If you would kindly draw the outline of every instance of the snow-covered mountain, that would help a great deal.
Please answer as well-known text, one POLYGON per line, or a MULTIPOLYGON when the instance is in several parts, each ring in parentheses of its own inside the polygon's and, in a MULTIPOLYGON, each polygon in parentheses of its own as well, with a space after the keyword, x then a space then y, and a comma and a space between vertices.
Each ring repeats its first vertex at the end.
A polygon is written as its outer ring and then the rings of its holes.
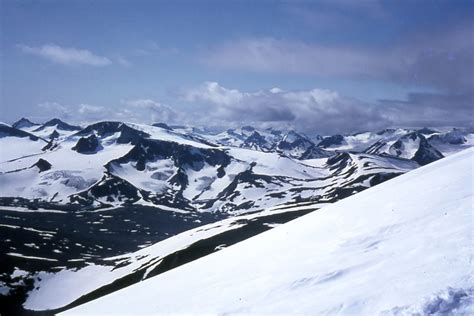
MULTIPOLYGON (((81 128, 56 119, 38 125, 23 119, 12 126, 0 123, 0 233, 7 238, 1 239, 0 312, 17 314, 25 302, 35 286, 40 286, 42 295, 50 295, 48 283, 38 280, 62 280, 63 276, 73 277, 71 273, 92 266, 107 266, 99 271, 113 271, 106 280, 113 283, 124 277, 130 284, 142 280, 125 268, 103 258, 133 255, 138 249, 161 242, 173 236, 206 224, 222 228, 219 234, 206 241, 206 251, 186 252, 184 261, 204 255, 222 244, 230 245, 313 210, 326 203, 333 203, 416 168, 423 164, 472 146, 473 134, 467 130, 439 131, 427 129, 417 130, 398 129, 321 138, 316 132, 310 137, 300 132, 271 129, 258 129, 248 126, 221 132, 183 126, 169 126, 163 123, 149 125, 112 121, 97 122, 81 128)), ((77 304, 100 293, 121 288, 103 283, 74 293, 65 304, 77 304)), ((201 234, 193 233, 196 238, 187 239, 192 244, 202 245, 201 234)), ((168 255, 183 254, 182 248, 170 249, 168 255)), ((59 308, 65 305, 57 304, 38 308, 59 308)), ((162 264, 157 271, 167 271, 162 264)))
POLYGON ((266 152, 268 152, 272 150, 274 145, 266 139, 266 138, 256 131, 254 131, 251 135, 246 138, 244 142, 240 145, 241 148, 245 148, 250 149, 266 152))
POLYGON ((33 123, 26 118, 22 118, 11 126, 34 134, 45 139, 54 139, 63 138, 70 135, 74 132, 80 131, 82 127, 69 124, 59 119, 55 118, 48 121, 42 124, 33 123))
MULTIPOLYGON (((340 190, 357 192, 371 185, 369 178, 400 174, 419 166, 402 159, 396 159, 390 156, 352 154, 342 161, 350 167, 345 175, 333 172, 332 160, 325 161, 336 153, 316 147, 309 139, 292 131, 283 136, 272 151, 265 152, 255 147, 251 149, 214 144, 200 135, 178 133, 167 128, 127 123, 106 121, 93 124, 62 139, 49 141, 48 146, 42 141, 43 151, 38 150, 13 161, 0 164, 0 182, 2 186, 2 197, 21 198, 28 200, 37 199, 57 204, 78 204, 92 209, 128 205, 139 205, 169 207, 186 211, 202 211, 238 214, 259 210, 281 204, 305 201, 333 201, 340 190), (41 160, 49 168, 43 172, 30 168, 41 160), (371 163, 357 163, 365 159, 371 163)), ((5 206, 19 206, 9 204, 8 200, 0 197, 0 203, 5 206)), ((253 131, 248 138, 253 139, 257 132, 253 131)), ((250 133, 250 127, 241 129, 250 133)))
POLYGON ((474 304, 472 297, 474 293, 472 263, 472 201, 474 197, 472 188, 474 149, 469 149, 421 168, 254 237, 190 263, 67 311, 60 315, 87 315, 107 313, 132 314, 234 314, 282 314, 411 315, 432 314, 467 315, 473 312, 474 304))
POLYGON ((26 118, 22 118, 12 124, 12 127, 19 129, 34 129, 40 126, 42 124, 35 123, 26 118))
POLYGON ((470 131, 459 129, 453 129, 443 133, 441 132, 433 133, 427 138, 430 144, 436 148, 445 155, 449 155, 474 145, 474 134, 470 131))
POLYGON ((95 209, 134 205, 166 208, 188 212, 213 212, 237 215, 280 205, 304 202, 332 202, 424 164, 440 159, 443 155, 435 146, 442 143, 445 154, 453 153, 472 144, 473 134, 458 130, 443 133, 425 128, 418 131, 401 129, 326 137, 317 144, 303 134, 292 131, 284 132, 273 129, 259 130, 249 126, 215 134, 199 129, 179 127, 174 128, 161 124, 155 126, 109 121, 98 122, 82 128, 54 119, 39 126, 30 126, 26 119, 22 119, 15 125, 22 126, 24 130, 1 124, 0 205, 7 207, 33 207, 39 203, 49 209, 59 209, 63 206, 73 205, 88 209, 95 209), (51 127, 62 132, 57 138, 46 139, 41 136, 51 127), (222 134, 235 136, 234 141, 223 142, 222 134))
POLYGON ((276 146, 277 150, 290 157, 295 158, 300 158, 311 148, 315 147, 315 144, 307 137, 299 134, 292 130, 291 130, 278 142, 276 146))
POLYGON ((414 160, 421 165, 424 165, 432 162, 444 157, 436 148, 431 145, 423 135, 417 132, 412 132, 402 136, 397 139, 387 140, 389 141, 380 140, 365 150, 366 153, 375 154, 386 154, 397 157, 414 160))

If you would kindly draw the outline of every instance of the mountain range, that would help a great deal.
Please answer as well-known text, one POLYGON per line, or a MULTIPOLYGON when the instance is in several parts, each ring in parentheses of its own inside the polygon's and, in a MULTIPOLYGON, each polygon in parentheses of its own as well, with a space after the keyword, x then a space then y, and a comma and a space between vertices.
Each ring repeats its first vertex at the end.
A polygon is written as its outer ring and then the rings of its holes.
POLYGON ((39 124, 23 118, 13 124, 0 124, 0 231, 5 238, 2 242, 0 281, 0 314, 41 312, 50 313, 63 310, 164 272, 233 244, 350 196, 390 179, 473 146, 474 134, 471 129, 453 129, 440 131, 428 128, 416 129, 399 128, 345 135, 308 135, 293 130, 259 129, 249 126, 217 132, 185 126, 174 126, 161 123, 150 125, 113 121, 103 121, 83 126, 75 126, 58 119, 39 124), (77 290, 64 297, 55 290, 65 282, 77 290), (102 272, 104 277, 90 283, 90 273, 102 272), (140 248, 147 249, 142 256, 140 248))

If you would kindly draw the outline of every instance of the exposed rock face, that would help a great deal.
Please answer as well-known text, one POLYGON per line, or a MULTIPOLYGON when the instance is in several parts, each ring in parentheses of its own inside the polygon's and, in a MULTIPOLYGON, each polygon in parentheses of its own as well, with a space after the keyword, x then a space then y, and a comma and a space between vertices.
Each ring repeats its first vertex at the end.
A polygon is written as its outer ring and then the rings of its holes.
POLYGON ((111 121, 104 121, 106 122, 101 122, 90 125, 73 135, 76 136, 87 136, 92 134, 96 134, 101 137, 105 137, 116 133, 120 133, 120 135, 117 139, 117 143, 122 144, 130 143, 133 144, 137 144, 140 140, 144 138, 148 138, 150 135, 144 132, 136 130, 121 122, 111 121))
POLYGON ((365 153, 381 155, 385 155, 387 154, 393 156, 412 160, 421 165, 425 165, 444 157, 443 154, 433 147, 423 135, 417 132, 412 132, 402 136, 392 143, 393 142, 388 142, 381 139, 372 145, 364 151, 365 153))
POLYGON ((5 137, 18 137, 22 138, 27 137, 34 141, 40 140, 40 138, 32 134, 16 128, 8 126, 9 125, 0 124, 0 138, 5 137))
POLYGON ((158 127, 168 130, 174 130, 166 124, 164 123, 158 122, 160 123, 156 123, 152 124, 152 126, 158 127))
POLYGON ((314 146, 314 143, 306 137, 294 131, 289 131, 284 137, 281 141, 279 141, 276 147, 279 151, 291 157, 295 158, 299 158, 305 152, 310 148, 314 146))
POLYGON ((437 145, 437 144, 441 144, 460 145, 466 143, 467 141, 462 131, 455 129, 451 131, 443 134, 434 135, 432 136, 428 139, 430 143, 437 145))
POLYGON ((332 135, 334 136, 329 136, 324 138, 318 145, 318 147, 326 148, 330 147, 334 145, 340 145, 344 143, 344 137, 341 135, 332 135))
POLYGON ((431 134, 438 133, 438 131, 425 127, 422 128, 416 131, 419 133, 424 134, 431 134))
POLYGON ((316 146, 312 146, 306 150, 299 159, 305 160, 303 159, 312 159, 328 157, 329 157, 335 154, 334 153, 323 149, 316 146))
POLYGON ((31 127, 33 126, 40 125, 32 122, 26 118, 22 118, 15 123, 11 126, 18 129, 31 127))
POLYGON ((56 131, 58 130, 54 130, 49 136, 49 139, 55 139, 59 138, 60 134, 56 131))
POLYGON ((85 137, 81 137, 74 147, 71 148, 79 153, 86 154, 90 154, 95 153, 101 149, 101 146, 99 141, 96 135, 94 134, 89 135, 91 136, 85 137))
POLYGON ((422 134, 415 132, 408 134, 403 136, 390 147, 390 152, 391 154, 395 153, 395 156, 402 156, 407 147, 409 148, 411 146, 407 143, 418 143, 418 148, 413 156, 414 157, 403 157, 408 158, 417 162, 421 165, 425 165, 432 162, 444 157, 441 152, 440 152, 430 144, 422 134))
POLYGON ((50 139, 48 143, 41 149, 43 151, 52 150, 58 147, 59 146, 57 142, 53 139, 50 139))
POLYGON ((268 151, 272 148, 272 144, 271 144, 261 135, 256 131, 254 131, 245 141, 241 146, 241 148, 245 148, 263 151, 268 151))
POLYGON ((40 158, 35 164, 31 166, 31 168, 36 167, 39 169, 39 172, 43 172, 48 170, 51 169, 52 165, 47 160, 40 158))

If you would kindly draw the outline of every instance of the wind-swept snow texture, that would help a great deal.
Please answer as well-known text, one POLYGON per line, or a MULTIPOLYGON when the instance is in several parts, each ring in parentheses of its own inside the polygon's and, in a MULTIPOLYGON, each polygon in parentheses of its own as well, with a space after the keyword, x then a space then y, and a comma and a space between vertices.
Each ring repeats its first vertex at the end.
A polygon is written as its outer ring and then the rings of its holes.
POLYGON ((199 314, 207 313, 214 314, 326 314, 360 315, 425 314, 473 314, 474 281, 471 261, 473 246, 472 240, 473 172, 474 149, 469 149, 401 176, 218 252, 145 281, 65 312, 66 315, 109 314, 165 314, 176 313, 199 314))

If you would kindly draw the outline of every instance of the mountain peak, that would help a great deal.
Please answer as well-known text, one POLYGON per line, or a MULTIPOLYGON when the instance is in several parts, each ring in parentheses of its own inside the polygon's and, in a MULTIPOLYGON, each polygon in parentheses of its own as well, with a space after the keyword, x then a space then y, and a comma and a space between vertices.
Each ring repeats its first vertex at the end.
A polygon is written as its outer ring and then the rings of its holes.
POLYGON ((344 136, 340 135, 341 134, 335 134, 337 135, 328 136, 322 139, 318 146, 319 147, 327 148, 332 146, 335 145, 340 145, 344 143, 345 141, 344 136))
POLYGON ((241 127, 242 132, 243 131, 247 131, 250 132, 255 131, 255 128, 251 126, 245 126, 241 127))
POLYGON ((419 133, 424 134, 432 134, 439 133, 438 131, 425 127, 422 128, 416 131, 419 133))
POLYGON ((399 138, 396 142, 391 145, 389 149, 389 153, 395 156, 405 158, 411 159, 417 162, 421 165, 424 165, 444 157, 440 152, 429 143, 423 135, 417 132, 411 132, 399 138))
POLYGON ((77 131, 82 129, 80 128, 82 127, 69 124, 57 118, 55 118, 46 122, 34 131, 39 131, 43 130, 47 127, 51 127, 56 126, 57 129, 67 131, 77 131))
POLYGON ((152 126, 162 128, 168 130, 173 130, 172 128, 165 123, 160 122, 152 124, 152 126))
POLYGON ((78 153, 85 154, 93 154, 102 149, 100 142, 97 137, 93 132, 90 136, 86 137, 81 137, 78 141, 75 146, 70 149, 77 151, 78 153))
POLYGON ((12 127, 19 129, 24 128, 26 128, 38 125, 40 124, 35 123, 24 117, 23 117, 17 121, 14 123, 13 123, 12 127))
POLYGON ((288 143, 293 143, 298 140, 305 139, 303 140, 308 140, 307 137, 304 136, 298 133, 294 130, 289 130, 284 137, 283 140, 284 141, 288 143))

